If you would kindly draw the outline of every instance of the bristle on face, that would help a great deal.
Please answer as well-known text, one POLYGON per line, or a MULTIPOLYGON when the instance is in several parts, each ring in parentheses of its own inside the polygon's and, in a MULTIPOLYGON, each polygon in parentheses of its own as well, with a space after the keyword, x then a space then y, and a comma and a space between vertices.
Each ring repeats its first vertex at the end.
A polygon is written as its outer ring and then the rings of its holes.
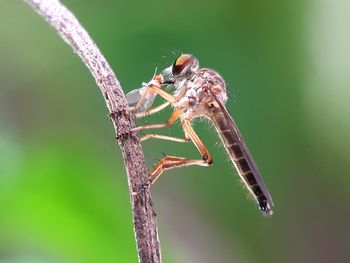
POLYGON ((169 67, 164 69, 161 73, 164 77, 166 79, 170 78, 171 76, 172 78, 172 66, 169 67))

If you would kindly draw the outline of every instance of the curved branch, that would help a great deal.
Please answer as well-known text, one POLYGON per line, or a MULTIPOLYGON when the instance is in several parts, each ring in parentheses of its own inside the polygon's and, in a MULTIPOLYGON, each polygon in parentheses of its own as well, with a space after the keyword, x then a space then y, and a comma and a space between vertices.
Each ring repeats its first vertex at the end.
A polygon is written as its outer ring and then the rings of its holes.
POLYGON ((95 79, 102 93, 109 111, 123 156, 127 173, 133 216, 134 229, 140 263, 161 263, 160 247, 153 203, 149 189, 139 190, 143 188, 147 181, 147 169, 145 164, 144 155, 138 138, 134 132, 129 131, 136 126, 132 114, 125 110, 128 105, 125 96, 119 83, 115 75, 106 60, 88 34, 72 13, 57 0, 24 0, 55 29, 60 36, 71 46, 76 54, 78 54, 88 68, 95 79))

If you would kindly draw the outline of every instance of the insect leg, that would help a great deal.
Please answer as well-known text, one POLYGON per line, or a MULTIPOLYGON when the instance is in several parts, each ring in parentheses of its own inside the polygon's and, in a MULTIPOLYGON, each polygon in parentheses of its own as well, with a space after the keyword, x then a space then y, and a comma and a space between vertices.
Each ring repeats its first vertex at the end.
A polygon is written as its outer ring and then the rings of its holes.
MULTIPOLYGON (((173 104, 174 102, 175 104, 176 99, 175 97, 162 89, 161 88, 160 84, 154 85, 156 84, 149 84, 148 83, 147 88, 144 93, 134 107, 130 107, 129 109, 134 111, 135 110, 136 110, 141 106, 143 102, 149 94, 149 93, 153 93, 155 95, 159 94, 162 97, 167 101, 173 104)), ((159 105, 157 108, 160 107, 159 105)), ((165 105, 164 107, 166 107, 165 105)), ((162 107, 161 109, 163 109, 162 107)))
POLYGON ((154 129, 166 127, 170 126, 180 117, 181 111, 180 109, 176 109, 172 114, 168 120, 164 123, 156 124, 145 125, 137 127, 131 130, 134 131, 139 131, 149 129, 154 129))
POLYGON ((169 104, 170 106, 170 101, 169 103, 168 101, 156 107, 151 109, 147 109, 146 111, 142 112, 138 112, 133 115, 137 118, 138 118, 151 115, 160 111, 167 107, 169 104))
POLYGON ((179 138, 168 136, 156 134, 148 134, 144 136, 140 139, 141 142, 146 140, 154 138, 159 139, 171 141, 184 143, 189 142, 190 139, 188 138, 179 138))
POLYGON ((165 170, 169 170, 174 168, 183 167, 194 165, 201 166, 209 166, 210 164, 205 160, 193 160, 180 157, 170 156, 166 156, 158 162, 158 164, 149 172, 148 176, 150 179, 152 185, 160 176, 165 170))
POLYGON ((196 147, 199 152, 201 153, 203 160, 205 160, 208 164, 212 164, 213 161, 211 156, 208 150, 196 133, 193 129, 191 125, 190 120, 186 119, 182 120, 182 125, 185 133, 192 141, 196 147))
POLYGON ((173 104, 174 103, 176 102, 176 98, 175 97, 164 90, 159 86, 153 85, 152 85, 149 87, 153 90, 152 91, 158 94, 166 100, 173 104))
POLYGON ((201 153, 202 159, 198 160, 188 159, 180 157, 168 156, 165 157, 161 160, 158 163, 149 173, 148 175, 150 179, 152 185, 156 181, 165 170, 169 170, 174 168, 190 166, 194 165, 201 166, 205 166, 205 167, 209 166, 213 163, 212 158, 209 152, 193 129, 188 119, 185 119, 181 122, 185 133, 193 142, 200 153, 201 153))

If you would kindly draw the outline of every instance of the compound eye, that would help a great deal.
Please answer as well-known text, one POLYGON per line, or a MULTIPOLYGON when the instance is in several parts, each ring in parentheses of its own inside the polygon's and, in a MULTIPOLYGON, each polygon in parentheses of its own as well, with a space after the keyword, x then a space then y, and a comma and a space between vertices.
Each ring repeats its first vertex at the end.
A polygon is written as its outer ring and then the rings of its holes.
POLYGON ((182 74, 187 71, 186 70, 190 68, 190 67, 193 63, 195 59, 191 55, 187 54, 183 54, 177 58, 174 63, 172 67, 172 74, 175 76, 177 76, 182 74))

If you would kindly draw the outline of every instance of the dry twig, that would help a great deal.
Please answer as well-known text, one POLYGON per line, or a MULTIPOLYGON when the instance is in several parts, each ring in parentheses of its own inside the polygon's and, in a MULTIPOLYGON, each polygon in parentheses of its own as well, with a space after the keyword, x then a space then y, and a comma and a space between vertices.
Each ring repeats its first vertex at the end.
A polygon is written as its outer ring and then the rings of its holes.
POLYGON ((43 17, 72 48, 75 53, 79 55, 94 77, 102 93, 108 108, 122 152, 127 173, 133 216, 134 228, 137 245, 139 260, 142 263, 161 263, 160 247, 153 203, 149 189, 142 189, 147 181, 147 171, 141 146, 138 138, 135 133, 129 132, 135 125, 133 116, 126 110, 127 104, 125 96, 115 75, 106 60, 88 34, 80 24, 73 14, 57 0, 25 0, 37 13, 43 17))

